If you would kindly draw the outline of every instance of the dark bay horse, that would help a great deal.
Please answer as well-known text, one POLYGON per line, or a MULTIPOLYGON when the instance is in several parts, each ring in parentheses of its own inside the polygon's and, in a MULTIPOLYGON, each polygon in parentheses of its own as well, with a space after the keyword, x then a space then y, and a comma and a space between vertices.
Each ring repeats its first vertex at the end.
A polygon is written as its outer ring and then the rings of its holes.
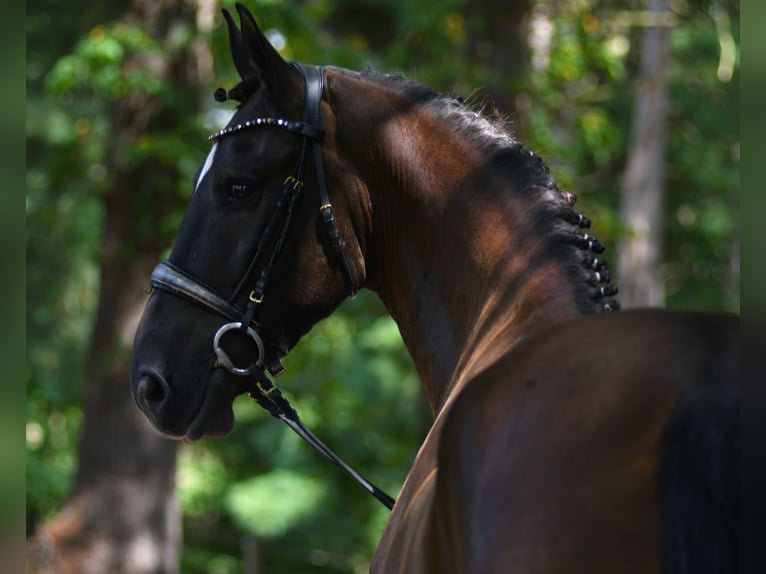
POLYGON ((502 125, 488 120, 463 102, 390 75, 287 64, 269 44, 246 9, 239 4, 241 30, 226 11, 233 57, 242 82, 215 97, 240 102, 230 125, 214 135, 170 258, 155 269, 151 294, 136 336, 131 375, 133 398, 155 427, 167 436, 192 440, 227 434, 233 426, 232 400, 255 389, 252 374, 279 373, 281 361, 307 331, 359 288, 375 290, 396 321, 436 417, 397 499, 371 568, 376 573, 672 573, 735 572, 737 568, 738 510, 738 317, 721 313, 678 313, 659 310, 615 311, 618 306, 598 241, 586 232, 591 223, 574 209, 574 196, 560 189, 539 157, 524 148, 502 125))

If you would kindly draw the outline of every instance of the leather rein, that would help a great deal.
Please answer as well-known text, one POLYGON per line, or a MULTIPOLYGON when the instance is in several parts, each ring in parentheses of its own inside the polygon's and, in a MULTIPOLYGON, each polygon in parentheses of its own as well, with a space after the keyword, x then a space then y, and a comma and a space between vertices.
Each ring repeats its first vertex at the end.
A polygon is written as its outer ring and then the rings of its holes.
MULTIPOLYGON (((340 236, 333 213, 326 182, 322 152, 323 131, 320 126, 320 105, 323 93, 323 71, 321 67, 292 64, 303 74, 305 81, 305 108, 300 122, 276 118, 258 118, 229 126, 210 136, 210 140, 215 142, 224 137, 249 129, 268 126, 280 128, 303 138, 300 155, 292 175, 286 179, 273 216, 260 239, 254 256, 231 297, 226 298, 169 260, 161 261, 152 272, 151 287, 182 297, 224 316, 229 321, 220 327, 213 338, 213 346, 217 360, 214 366, 224 368, 234 375, 252 377, 255 383, 249 391, 249 396, 273 416, 281 420, 317 451, 348 474, 359 484, 390 510, 396 501, 379 488, 357 473, 303 425, 296 411, 264 372, 265 345, 254 318, 257 307, 262 304, 272 269, 286 238, 295 205, 303 187, 303 173, 309 145, 312 149, 320 200, 320 212, 334 253, 339 262, 349 294, 353 296, 356 290, 351 269, 343 249, 344 243, 340 236), (223 336, 230 331, 238 331, 251 338, 257 347, 258 355, 249 366, 236 366, 223 347, 223 336), (234 303, 259 261, 263 259, 270 244, 272 250, 261 270, 257 281, 249 296, 246 308, 242 310, 234 303)), ((270 371, 271 376, 279 376, 285 370, 280 366, 270 371)))

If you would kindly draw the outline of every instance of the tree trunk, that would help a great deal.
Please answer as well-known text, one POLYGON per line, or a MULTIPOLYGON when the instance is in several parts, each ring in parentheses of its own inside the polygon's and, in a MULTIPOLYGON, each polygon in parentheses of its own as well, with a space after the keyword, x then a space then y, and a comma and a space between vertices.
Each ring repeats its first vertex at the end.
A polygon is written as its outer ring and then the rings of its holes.
MULTIPOLYGON (((129 338, 144 302, 143 285, 151 267, 150 261, 127 261, 123 258, 105 255, 102 259, 101 296, 92 344, 89 352, 83 427, 78 452, 78 469, 72 494, 64 508, 39 529, 30 545, 28 572, 67 574, 99 574, 103 573, 150 574, 178 572, 180 536, 180 516, 174 495, 175 443, 157 436, 150 428, 133 403, 128 388, 129 338)), ((106 216, 107 229, 119 228, 121 221, 129 215, 109 210, 106 216)))
POLYGON ((141 28, 162 46, 161 51, 129 54, 122 66, 150 70, 161 82, 182 96, 171 104, 157 95, 136 89, 111 106, 108 160, 111 182, 103 192, 105 214, 100 257, 100 298, 87 361, 83 424, 78 451, 78 469, 69 501, 59 513, 40 527, 28 547, 28 572, 67 574, 172 574, 179 571, 181 524, 175 489, 176 443, 155 435, 132 401, 127 380, 133 335, 146 298, 144 292, 151 270, 170 240, 159 224, 163 217, 181 208, 180 169, 171 161, 151 156, 136 160, 128 153, 138 137, 149 138, 191 129, 191 119, 199 110, 200 85, 209 72, 209 49, 202 41, 170 42, 182 27, 196 29, 195 21, 212 23, 212 16, 199 18, 200 5, 211 13, 215 3, 189 0, 135 0, 123 21, 141 28))
MULTIPOLYGON (((665 297, 661 262, 663 242, 664 210, 665 151, 667 137, 668 107, 667 73, 670 54, 670 28, 666 26, 647 26, 642 33, 640 69, 635 99, 626 173, 621 194, 620 216, 627 233, 618 246, 618 282, 620 289, 620 300, 624 307, 648 306, 663 306, 665 297)), ((669 11, 669 0, 646 0, 646 10, 657 14, 669 11)))

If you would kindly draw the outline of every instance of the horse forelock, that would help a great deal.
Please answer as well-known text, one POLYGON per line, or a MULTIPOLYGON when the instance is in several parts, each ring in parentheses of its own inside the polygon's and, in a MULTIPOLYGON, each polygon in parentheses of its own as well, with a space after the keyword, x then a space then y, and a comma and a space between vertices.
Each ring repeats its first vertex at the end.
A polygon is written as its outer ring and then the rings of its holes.
POLYGON ((239 102, 240 106, 244 104, 252 95, 260 89, 261 83, 257 77, 254 75, 242 80, 232 88, 228 90, 219 87, 215 92, 214 96, 217 101, 222 102, 229 100, 233 100, 239 102))

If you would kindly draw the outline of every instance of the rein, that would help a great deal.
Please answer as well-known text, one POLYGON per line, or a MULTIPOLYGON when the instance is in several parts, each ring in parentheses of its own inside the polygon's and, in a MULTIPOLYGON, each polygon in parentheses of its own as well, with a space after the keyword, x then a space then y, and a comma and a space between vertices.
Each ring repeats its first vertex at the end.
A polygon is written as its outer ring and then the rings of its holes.
MULTIPOLYGON (((242 278, 228 300, 169 260, 160 262, 152 272, 151 287, 185 298, 226 317, 230 322, 223 324, 214 335, 213 346, 216 357, 215 367, 223 368, 235 375, 252 377, 254 384, 248 391, 251 398, 274 417, 280 419, 317 451, 340 468, 390 510, 396 501, 356 472, 303 425, 297 412, 264 372, 265 345, 254 317, 257 307, 262 303, 272 269, 285 241, 295 205, 303 187, 303 173, 309 144, 312 148, 320 200, 320 211, 334 253, 339 262, 349 294, 354 296, 356 289, 349 264, 343 249, 344 243, 338 230, 327 188, 321 147, 324 133, 320 127, 320 104, 323 92, 323 73, 321 67, 293 64, 304 76, 306 98, 302 122, 273 118, 257 118, 241 124, 231 125, 210 136, 210 140, 214 142, 224 137, 252 128, 270 126, 284 129, 303 138, 300 155, 292 176, 286 178, 274 215, 260 239, 255 253, 242 278), (224 335, 230 331, 238 331, 252 339, 258 350, 258 355, 249 366, 241 367, 235 365, 222 346, 224 335), (241 310, 235 303, 237 295, 241 293, 258 262, 264 257, 267 248, 274 240, 281 220, 281 231, 250 295, 245 309, 241 310)), ((281 366, 269 372, 277 377, 285 371, 281 366)))

